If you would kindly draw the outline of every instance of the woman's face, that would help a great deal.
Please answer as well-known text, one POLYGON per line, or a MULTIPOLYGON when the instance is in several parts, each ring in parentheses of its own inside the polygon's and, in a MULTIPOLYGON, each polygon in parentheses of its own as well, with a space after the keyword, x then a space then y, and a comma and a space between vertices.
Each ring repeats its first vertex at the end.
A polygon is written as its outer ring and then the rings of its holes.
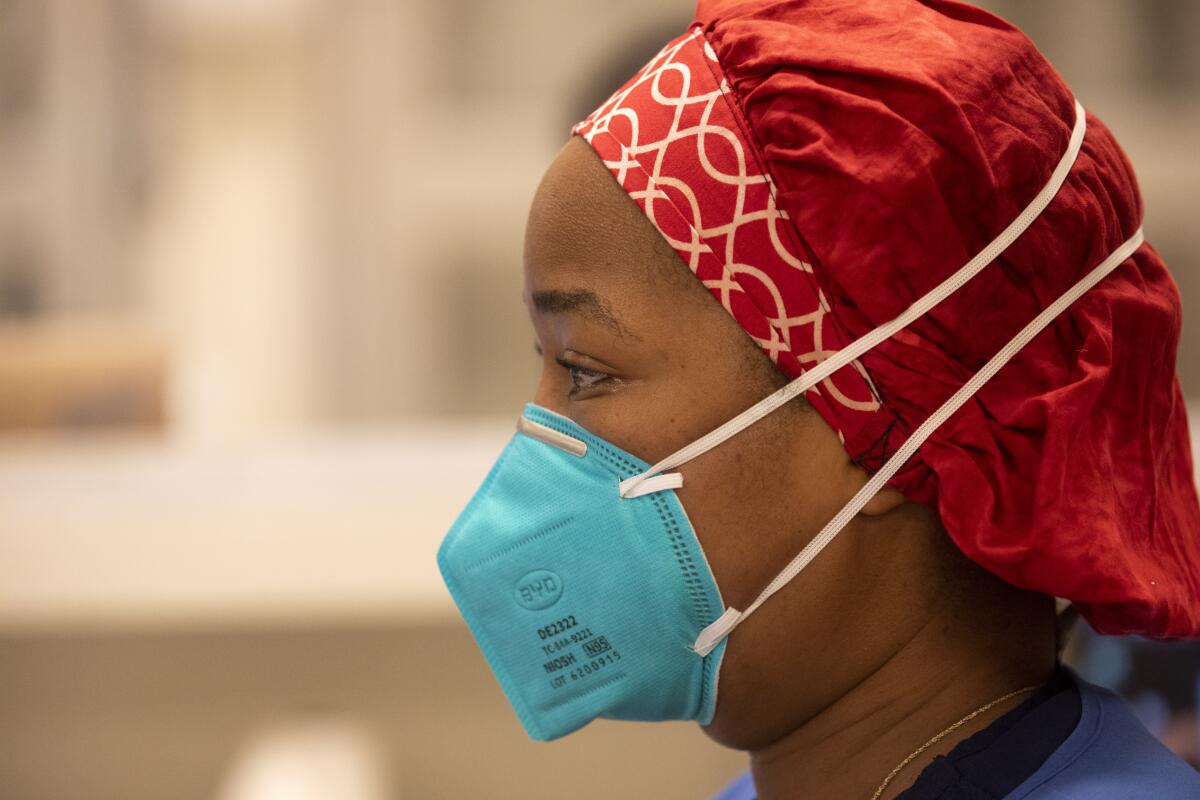
MULTIPOLYGON (((533 400, 651 463, 686 445, 777 389, 785 380, 746 333, 695 278, 583 140, 574 136, 555 159, 535 195, 525 235, 525 297, 544 368, 533 400)), ((901 640, 914 609, 890 608, 880 578, 904 559, 905 536, 891 536, 899 515, 920 514, 890 490, 880 495, 807 569, 732 634, 721 671, 716 717, 707 732, 725 744, 748 749, 770 741, 850 688, 884 659, 890 639, 901 640)), ((866 475, 850 462, 830 426, 802 400, 795 400, 715 449, 680 468, 686 480, 678 495, 699 537, 726 604, 743 609, 865 482, 866 475)))

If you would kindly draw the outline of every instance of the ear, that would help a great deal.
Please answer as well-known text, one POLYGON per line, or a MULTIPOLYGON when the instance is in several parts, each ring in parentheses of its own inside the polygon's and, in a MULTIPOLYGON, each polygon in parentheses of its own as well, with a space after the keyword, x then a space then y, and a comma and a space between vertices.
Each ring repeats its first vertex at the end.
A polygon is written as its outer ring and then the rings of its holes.
MULTIPOLYGON (((886 485, 875 494, 866 504, 859 513, 869 517, 882 517, 908 502, 905 497, 899 490, 886 485)), ((860 490, 869 481, 869 475, 863 468, 855 464, 842 451, 841 455, 847 481, 849 494, 845 495, 847 499, 860 490)))
POLYGON ((885 486, 865 505, 860 513, 869 516, 883 516, 907 502, 903 494, 893 487, 885 486))

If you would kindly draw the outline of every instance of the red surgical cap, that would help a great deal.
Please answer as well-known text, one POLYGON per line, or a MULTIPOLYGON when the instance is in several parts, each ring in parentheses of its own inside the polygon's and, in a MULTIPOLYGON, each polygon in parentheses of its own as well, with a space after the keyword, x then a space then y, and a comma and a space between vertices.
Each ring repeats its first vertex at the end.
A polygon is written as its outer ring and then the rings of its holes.
MULTIPOLYGON (((1076 116, 1073 93, 1026 36, 980 8, 949 0, 699 0, 695 22, 576 128, 693 272, 783 371, 794 377, 900 313, 981 251, 1040 192, 1067 148, 1076 116)), ((931 436, 890 483, 912 500, 936 506, 947 531, 965 555, 1015 586, 1071 599, 1097 631, 1169 637, 1200 636, 1200 520, 1182 395, 1174 373, 1181 318, 1178 290, 1157 252, 1147 243, 1064 312, 931 436)), ((1081 150, 1064 185, 1031 227, 991 265, 923 316, 808 392, 806 398, 840 437, 852 460, 876 471, 916 428, 1036 315, 1137 231, 1144 211, 1132 167, 1109 130, 1089 113, 1081 150)))

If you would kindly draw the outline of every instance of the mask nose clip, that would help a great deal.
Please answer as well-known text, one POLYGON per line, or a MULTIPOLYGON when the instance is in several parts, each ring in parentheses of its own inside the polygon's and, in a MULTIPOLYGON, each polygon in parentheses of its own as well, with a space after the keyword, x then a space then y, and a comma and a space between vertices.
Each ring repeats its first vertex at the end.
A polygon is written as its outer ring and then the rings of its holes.
POLYGON ((517 422, 517 431, 529 437, 579 457, 585 456, 587 452, 587 444, 580 439, 561 432, 521 415, 517 422))

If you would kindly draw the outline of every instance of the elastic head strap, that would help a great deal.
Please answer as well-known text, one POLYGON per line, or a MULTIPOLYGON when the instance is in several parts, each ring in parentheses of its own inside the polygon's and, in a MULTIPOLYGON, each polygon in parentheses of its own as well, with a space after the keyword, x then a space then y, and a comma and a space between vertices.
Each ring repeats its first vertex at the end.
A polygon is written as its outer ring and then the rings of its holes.
POLYGON ((1031 225, 1053 199, 1065 181, 1080 151, 1086 130, 1086 112, 1077 99, 1075 105, 1076 118, 1068 146, 1047 183, 1018 216, 991 242, 966 264, 892 320, 879 326, 804 373, 783 387, 707 434, 663 459, 645 471, 622 481, 620 485, 620 496, 628 498, 637 486, 650 477, 682 465, 717 446, 810 389, 923 315, 963 285, 996 259, 1031 225))
POLYGON ((1139 227, 1133 236, 1121 245, 1101 263, 1040 313, 1003 347, 972 377, 912 433, 901 447, 885 464, 770 583, 743 612, 729 607, 724 614, 700 633, 692 647, 701 656, 707 655, 741 622, 790 581, 827 546, 844 527, 906 462, 936 429, 950 417, 1018 352, 1071 304, 1132 255, 1144 241, 1143 229, 1139 227))

